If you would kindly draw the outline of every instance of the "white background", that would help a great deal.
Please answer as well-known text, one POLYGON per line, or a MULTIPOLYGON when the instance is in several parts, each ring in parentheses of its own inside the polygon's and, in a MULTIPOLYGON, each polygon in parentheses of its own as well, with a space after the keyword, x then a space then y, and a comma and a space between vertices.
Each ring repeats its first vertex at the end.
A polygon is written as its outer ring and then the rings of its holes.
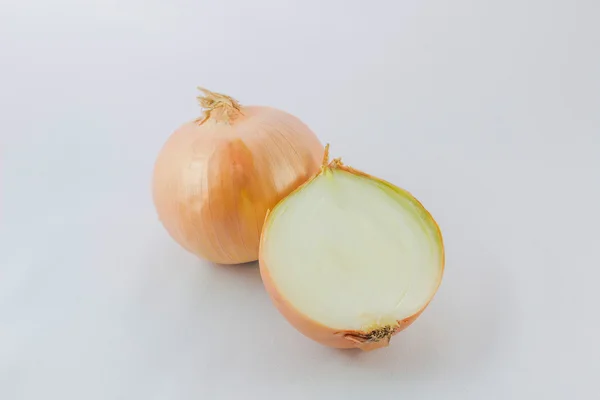
POLYGON ((599 397, 600 355, 600 266, 598 245, 600 241, 600 5, 597 0, 456 0, 348 0, 246 1, 172 0, 32 1, 12 0, 0 2, 0 207, 0 398, 4 400, 221 399, 357 399, 374 398, 427 399, 588 399, 599 397), (446 239, 447 263, 444 281, 433 303, 416 323, 393 340, 390 348, 368 353, 327 349, 299 335, 277 312, 264 291, 256 266, 220 267, 201 262, 173 243, 157 220, 150 196, 151 167, 160 148, 174 128, 200 114, 195 101, 197 84, 232 95, 244 103, 276 106, 300 117, 350 165, 386 179, 413 192, 437 218, 446 239))

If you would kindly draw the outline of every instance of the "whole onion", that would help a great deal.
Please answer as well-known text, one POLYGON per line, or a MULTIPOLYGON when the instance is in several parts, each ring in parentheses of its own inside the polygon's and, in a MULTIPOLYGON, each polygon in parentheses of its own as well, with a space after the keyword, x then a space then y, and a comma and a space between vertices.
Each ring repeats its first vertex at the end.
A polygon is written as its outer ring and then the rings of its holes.
POLYGON ((216 263, 229 264, 248 262, 258 260, 259 240, 266 213, 282 199, 319 171, 324 148, 314 133, 298 118, 278 109, 262 106, 243 106, 231 97, 200 88, 204 95, 197 97, 205 112, 201 118, 185 123, 168 138, 156 160, 153 177, 153 199, 160 220, 173 239, 186 249, 200 257, 216 263))

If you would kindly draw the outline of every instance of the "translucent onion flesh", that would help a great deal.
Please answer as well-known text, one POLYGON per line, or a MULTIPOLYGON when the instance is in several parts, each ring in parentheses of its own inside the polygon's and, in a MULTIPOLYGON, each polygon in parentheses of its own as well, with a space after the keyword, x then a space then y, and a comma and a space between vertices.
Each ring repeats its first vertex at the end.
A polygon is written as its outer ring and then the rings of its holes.
POLYGON ((325 345, 340 348, 356 347, 366 350, 387 346, 392 336, 414 322, 431 301, 441 282, 444 266, 444 249, 441 233, 435 221, 423 206, 409 193, 389 183, 343 165, 339 159, 329 163, 326 158, 321 172, 280 202, 268 215, 262 233, 260 253, 260 270, 267 290, 279 310, 295 328, 307 336, 325 345))

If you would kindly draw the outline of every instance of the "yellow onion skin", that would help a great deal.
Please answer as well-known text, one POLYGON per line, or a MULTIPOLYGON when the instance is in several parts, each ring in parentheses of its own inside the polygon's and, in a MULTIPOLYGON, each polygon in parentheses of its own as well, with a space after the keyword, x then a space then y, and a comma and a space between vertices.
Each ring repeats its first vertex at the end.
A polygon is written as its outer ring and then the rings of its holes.
POLYGON ((154 203, 160 220, 171 237, 184 248, 201 258, 220 264, 234 264, 256 261, 258 257, 260 235, 265 216, 269 209, 307 180, 319 170, 324 147, 314 133, 298 118, 275 108, 259 106, 242 107, 231 98, 206 91, 210 100, 205 118, 185 123, 170 136, 159 153, 154 168, 152 189, 154 203))

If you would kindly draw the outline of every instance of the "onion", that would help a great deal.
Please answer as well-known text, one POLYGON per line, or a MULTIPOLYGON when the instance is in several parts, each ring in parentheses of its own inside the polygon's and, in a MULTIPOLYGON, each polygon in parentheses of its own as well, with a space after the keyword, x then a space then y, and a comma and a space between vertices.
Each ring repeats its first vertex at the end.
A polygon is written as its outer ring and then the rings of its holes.
POLYGON ((413 323, 429 304, 441 283, 444 267, 444 247, 441 233, 432 216, 411 194, 387 182, 342 164, 339 158, 329 163, 327 145, 321 171, 275 206, 266 218, 262 233, 259 259, 261 275, 267 291, 277 308, 294 327, 306 336, 324 345, 339 348, 357 348, 369 350, 388 346, 391 337, 413 323))
POLYGON ((323 146, 313 132, 297 118, 285 112, 270 107, 254 106, 243 107, 231 97, 199 88, 205 95, 197 97, 205 112, 201 118, 185 123, 170 136, 161 150, 155 164, 153 178, 153 199, 159 217, 166 230, 181 246, 200 257, 216 263, 227 264, 243 263, 257 260, 261 229, 267 210, 319 171, 323 150, 323 146))

